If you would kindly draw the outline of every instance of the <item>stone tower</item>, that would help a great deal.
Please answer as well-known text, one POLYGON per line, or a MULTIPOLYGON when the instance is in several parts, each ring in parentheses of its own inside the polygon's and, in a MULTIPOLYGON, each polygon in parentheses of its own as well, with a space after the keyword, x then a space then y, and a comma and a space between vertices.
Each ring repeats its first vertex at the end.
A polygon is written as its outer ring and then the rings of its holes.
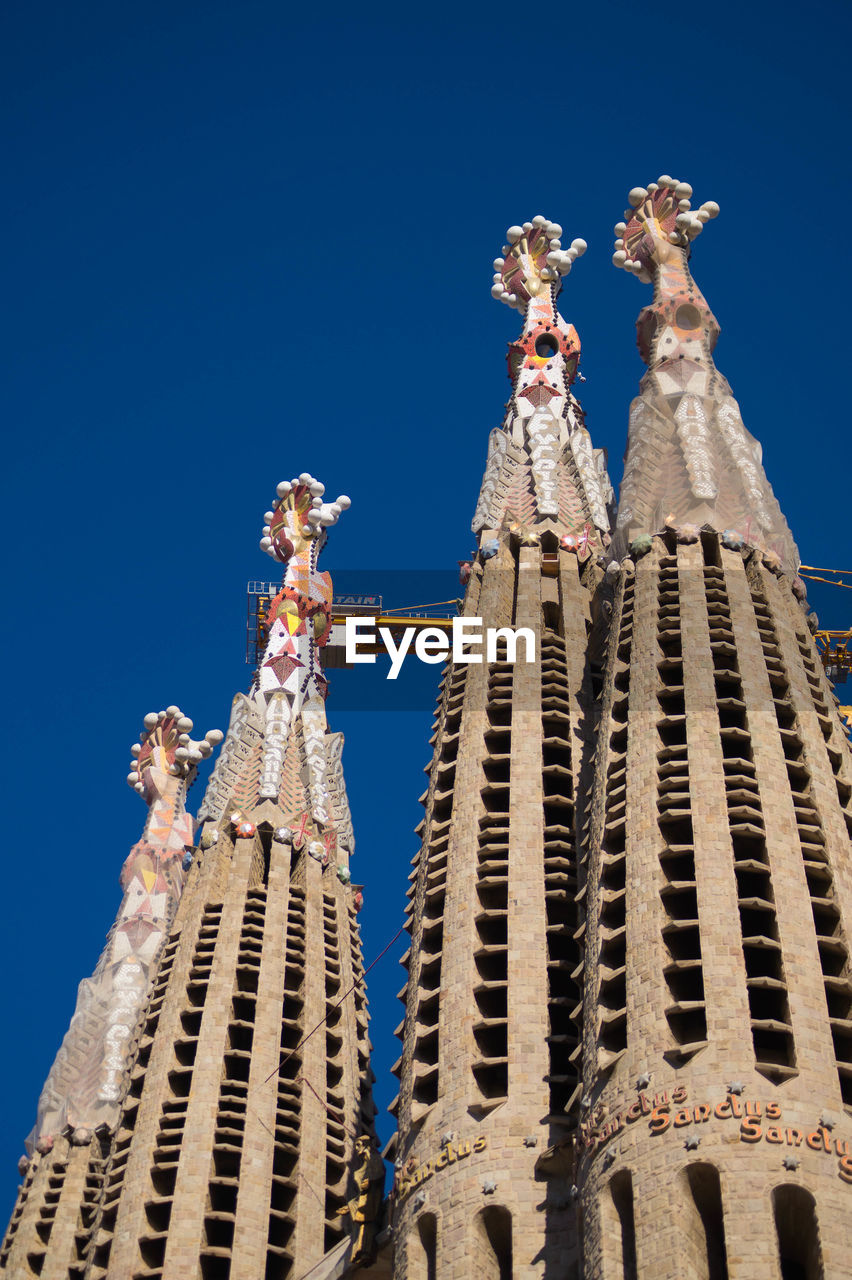
POLYGON ((523 333, 508 349, 513 391, 504 424, 491 435, 485 475, 473 522, 479 551, 462 572, 468 583, 463 613, 490 628, 526 628, 534 642, 534 661, 525 661, 523 635, 515 663, 507 636, 475 662, 450 662, 439 697, 420 851, 411 874, 408 969, 399 1077, 394 1226, 394 1276, 401 1280, 524 1277, 564 1274, 577 1262, 578 1242, 570 1166, 544 1157, 564 1139, 578 1102, 582 941, 578 931, 575 808, 583 756, 580 728, 589 691, 584 675, 593 591, 602 573, 595 561, 609 541, 610 488, 602 455, 593 448, 572 389, 580 352, 578 336, 555 308, 559 282, 586 244, 578 240, 562 251, 559 226, 541 217, 509 231, 503 258, 497 259, 493 293, 522 313, 523 333))
POLYGON ((349 502, 323 503, 323 486, 306 474, 280 487, 261 544, 285 569, 283 586, 270 607, 266 650, 249 695, 237 694, 227 735, 199 813, 199 835, 184 808, 185 789, 196 763, 222 734, 193 743, 190 723, 176 707, 148 716, 129 779, 150 806, 145 833, 124 866, 122 907, 95 975, 81 985, 76 1013, 42 1095, 19 1195, 0 1259, 8 1277, 59 1280, 271 1279, 332 1274, 371 1255, 374 1220, 381 1199, 382 1165, 375 1154, 366 1001, 356 912, 361 900, 348 871, 353 837, 340 763, 342 739, 327 728, 319 654, 330 629, 331 581, 316 565, 326 532, 349 502))
MULTIPOLYGON (((613 260, 655 288, 637 326, 647 371, 631 410, 624 482, 613 528, 611 487, 573 391, 581 344, 556 307, 560 281, 585 246, 542 217, 510 229, 491 292, 523 315, 523 333, 508 349, 512 394, 503 425, 493 432, 473 525, 478 551, 461 569, 470 630, 491 638, 454 651, 439 693, 420 850, 412 866, 394 1157, 392 1276, 406 1280, 852 1280, 848 1241, 852 1187, 852 755, 811 634, 795 545, 729 387, 712 362, 719 327, 689 272, 689 245, 718 207, 691 208, 691 188, 666 177, 631 192, 613 260)), ((280 486, 260 544, 286 571, 267 618, 269 640, 249 694, 235 697, 231 724, 195 825, 184 803, 197 763, 223 735, 197 740, 178 706, 147 716, 128 780, 148 804, 148 821, 122 872, 122 908, 94 975, 81 984, 76 1012, 43 1091, 0 1268, 17 1280, 328 1280, 355 1272, 374 1280, 390 1275, 389 1250, 374 1258, 384 1176, 375 1149, 366 1008, 340 735, 328 732, 320 654, 331 633, 331 583, 316 557, 348 499, 324 503, 322 486, 307 473, 280 486)))
POLYGON ((617 228, 615 262, 654 285, 653 301, 639 313, 639 347, 649 367, 632 408, 615 546, 620 559, 607 572, 614 603, 601 709, 588 853, 582 1120, 576 1177, 582 1211, 586 1280, 653 1276, 657 1280, 835 1280, 852 1275, 848 1233, 852 1203, 852 863, 852 758, 808 625, 795 545, 763 471, 759 445, 745 429, 729 387, 712 362, 718 326, 688 269, 689 243, 718 209, 711 202, 692 212, 690 187, 666 177, 630 193, 630 208, 617 228))

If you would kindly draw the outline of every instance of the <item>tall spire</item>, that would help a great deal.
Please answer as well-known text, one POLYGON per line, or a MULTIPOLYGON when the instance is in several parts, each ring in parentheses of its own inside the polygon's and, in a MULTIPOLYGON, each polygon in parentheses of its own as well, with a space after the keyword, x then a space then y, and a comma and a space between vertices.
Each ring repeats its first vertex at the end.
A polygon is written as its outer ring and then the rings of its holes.
MULTIPOLYGON (((326 540, 326 531, 350 505, 350 499, 342 494, 334 503, 323 502, 324 486, 307 472, 295 479, 279 483, 273 508, 266 512, 261 548, 285 570, 282 586, 270 605, 267 618, 268 640, 249 695, 238 694, 234 701, 231 728, 199 814, 199 819, 220 818, 245 770, 241 767, 244 753, 237 748, 246 736, 264 738, 255 793, 243 801, 249 805, 279 801, 287 743, 297 720, 301 721, 307 761, 307 802, 302 828, 308 819, 328 833, 334 826, 327 775, 340 751, 327 754, 325 704, 327 685, 320 663, 320 652, 330 637, 332 590, 330 574, 318 571, 317 560, 326 540)), ((351 853, 351 837, 346 846, 351 853)))
POLYGON ((617 538, 632 553, 608 567, 610 642, 594 717, 585 722, 598 741, 593 765, 582 781, 589 812, 583 889, 585 958, 582 1116, 575 1148, 585 1276, 753 1277, 842 1275, 850 1214, 843 1173, 822 1156, 846 1157, 852 1105, 852 895, 848 878, 852 819, 852 760, 849 745, 789 571, 796 549, 761 467, 759 451, 711 357, 718 326, 686 268, 689 243, 717 210, 712 203, 690 210, 691 188, 666 177, 630 193, 631 208, 618 228, 616 263, 654 283, 654 302, 639 315, 639 344, 649 368, 632 411, 617 538))
POLYGON ((508 232, 508 244, 496 265, 493 293, 524 314, 524 329, 508 353, 513 394, 503 426, 492 434, 487 468, 473 524, 480 546, 467 568, 463 613, 496 637, 519 627, 534 641, 524 657, 507 644, 481 662, 450 661, 439 696, 420 850, 411 875, 408 968, 397 1102, 394 1279, 573 1275, 579 1262, 571 1162, 547 1153, 570 1140, 578 1115, 582 960, 575 805, 581 801, 584 709, 594 700, 585 654, 595 591, 601 578, 598 556, 609 541, 609 486, 600 452, 593 449, 571 387, 579 359, 580 339, 555 309, 558 283, 585 246, 581 240, 562 251, 559 226, 539 217, 508 232))
POLYGON ((745 428, 738 405, 725 378, 716 369, 712 355, 720 328, 688 268, 691 241, 720 210, 713 201, 691 210, 692 188, 663 174, 657 182, 631 190, 624 222, 617 223, 614 263, 654 286, 653 302, 641 310, 637 323, 639 352, 649 367, 630 411, 629 435, 616 527, 621 551, 638 535, 652 535, 667 524, 709 526, 720 532, 728 530, 765 552, 775 553, 785 567, 795 569, 799 557, 794 541, 762 467, 760 443, 745 428))
POLYGON ((586 248, 585 240, 575 239, 568 250, 561 249, 561 227, 539 215, 530 222, 509 228, 502 257, 495 260, 493 295, 522 313, 524 321, 523 333, 509 348, 508 364, 513 390, 503 425, 491 434, 486 469, 472 527, 486 541, 507 526, 524 540, 537 539, 547 530, 582 541, 584 547, 608 541, 608 506, 612 496, 603 451, 593 449, 581 407, 570 391, 577 373, 581 344, 575 328, 564 320, 555 306, 562 278, 586 248))
POLYGON ((200 811, 197 848, 183 802, 186 781, 217 735, 192 743, 191 724, 176 707, 150 716, 128 780, 152 806, 146 833, 125 866, 123 911, 95 978, 81 987, 80 1006, 43 1097, 35 1151, 22 1162, 23 1181, 0 1257, 9 1275, 158 1276, 294 1277, 359 1265, 371 1257, 383 1181, 374 1135, 367 1011, 357 913, 363 899, 348 870, 353 837, 341 767, 342 735, 327 732, 320 653, 330 631, 332 582, 316 565, 326 532, 350 501, 323 502, 323 485, 306 473, 278 486, 278 497, 267 515, 262 546, 286 570, 269 610, 269 639, 249 695, 237 694, 228 732, 200 811))
POLYGON ((187 852, 193 846, 193 822, 185 807, 186 792, 195 775, 197 765, 224 736, 215 729, 198 742, 190 739, 193 723, 177 706, 146 715, 140 740, 130 749, 134 758, 128 780, 150 808, 142 837, 132 848, 121 871, 122 903, 93 976, 81 982, 74 1015, 40 1096, 37 1122, 29 1143, 48 1150, 67 1125, 83 1136, 102 1124, 112 1126, 117 1117, 130 1040, 140 1017, 167 932, 174 917, 185 879, 187 852))

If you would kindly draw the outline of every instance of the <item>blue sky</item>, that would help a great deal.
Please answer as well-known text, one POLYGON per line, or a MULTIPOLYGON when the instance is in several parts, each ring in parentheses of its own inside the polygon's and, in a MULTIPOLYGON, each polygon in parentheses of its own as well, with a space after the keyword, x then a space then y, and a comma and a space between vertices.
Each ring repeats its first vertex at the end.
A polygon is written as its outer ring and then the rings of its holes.
MULTIPOLYGON (((469 526, 490 432, 509 393, 503 357, 519 318, 490 298, 491 268, 508 226, 541 212, 590 244, 564 288, 561 308, 584 342, 582 399, 595 444, 609 448, 612 477, 619 478, 629 404, 642 371, 632 326, 649 290, 611 266, 612 230, 629 188, 668 171, 723 208, 695 245, 693 272, 723 327, 716 360, 733 387, 807 563, 846 565, 848 554, 848 335, 841 315, 849 289, 849 257, 841 234, 849 206, 848 8, 837 3, 626 6, 384 5, 233 3, 66 4, 9 0, 0 31, 4 153, 2 379, 7 427, 3 481, 5 639, 5 927, 0 938, 6 1052, 0 1057, 0 1090, 11 1118, 0 1133, 0 1179, 11 1211, 17 1158, 81 979, 92 971, 118 902, 117 875, 145 812, 124 781, 129 748, 147 711, 177 701, 202 730, 226 726, 231 698, 250 678, 243 661, 246 580, 267 577, 270 564, 256 546, 277 481, 307 469, 354 502, 332 533, 324 565, 361 571, 368 592, 379 570, 446 570, 471 549, 469 526)), ((429 696, 420 710, 363 712, 335 710, 333 685, 328 718, 347 735, 344 759, 357 834, 355 878, 365 883, 364 948, 368 964, 401 923, 431 717, 429 696)), ((370 975, 378 1102, 390 1101, 401 972, 391 954, 370 975)), ((825 622, 843 626, 850 616, 844 592, 811 593, 825 622)))

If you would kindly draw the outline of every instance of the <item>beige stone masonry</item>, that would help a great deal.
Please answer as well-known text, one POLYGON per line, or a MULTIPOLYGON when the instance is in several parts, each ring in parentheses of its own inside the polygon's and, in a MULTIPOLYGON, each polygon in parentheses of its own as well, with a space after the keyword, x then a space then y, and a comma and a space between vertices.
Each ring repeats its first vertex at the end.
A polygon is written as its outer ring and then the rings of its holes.
POLYGON ((287 936, 287 914, 290 897, 289 848, 277 842, 272 842, 264 927, 263 949, 256 1000, 243 1155, 241 1163, 230 1280, 253 1280, 265 1272, 274 1147, 269 1138, 276 1128, 277 1070, 281 1056, 281 1022, 284 1003, 285 951, 287 936))

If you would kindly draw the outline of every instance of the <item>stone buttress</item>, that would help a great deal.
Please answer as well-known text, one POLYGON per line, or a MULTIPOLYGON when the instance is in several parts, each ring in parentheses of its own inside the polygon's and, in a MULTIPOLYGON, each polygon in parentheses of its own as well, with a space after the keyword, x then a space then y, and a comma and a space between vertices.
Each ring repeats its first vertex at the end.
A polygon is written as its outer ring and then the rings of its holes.
POLYGON ((586 646, 592 593, 601 573, 596 560, 609 540, 610 488, 602 455, 592 447, 572 385, 580 353, 576 332, 555 309, 559 278, 585 246, 580 240, 563 252, 557 226, 540 217, 510 231, 492 291, 523 313, 523 333, 508 349, 513 393, 504 423, 491 437, 485 476, 473 523, 479 550, 461 569, 467 587, 463 613, 488 628, 526 628, 534 642, 534 661, 526 661, 525 639, 519 635, 516 661, 505 636, 479 664, 457 661, 447 666, 438 703, 420 852, 414 861, 408 913, 411 938, 400 1058, 394 1218, 394 1276, 406 1280, 542 1276, 547 1265, 577 1258, 576 1210, 564 1168, 544 1156, 577 1122, 581 939, 577 938, 575 808, 583 748, 581 734, 586 646))
POLYGON ((852 758, 806 618, 796 548, 760 463, 760 453, 710 355, 719 329, 687 269, 688 244, 717 206, 690 211, 691 189, 666 177, 631 194, 625 222, 617 226, 616 262, 654 284, 654 301, 639 314, 639 342, 649 368, 633 408, 617 527, 622 560, 607 571, 614 598, 590 826, 582 1120, 576 1176, 583 1213, 586 1280, 652 1276, 659 1280, 812 1280, 852 1276, 848 1244, 852 1182, 852 864, 852 758))
POLYGON ((340 762, 342 737, 327 730, 319 655, 330 631, 331 581, 316 569, 317 553, 347 500, 324 504, 321 484, 305 475, 280 486, 261 546, 286 567, 282 588, 270 605, 266 651, 249 694, 235 697, 231 723, 199 813, 197 848, 183 802, 187 774, 208 745, 192 743, 178 708, 149 717, 130 780, 152 807, 145 835, 125 868, 126 901, 92 985, 108 971, 120 999, 81 987, 81 1003, 42 1097, 34 1147, 4 1247, 5 1272, 14 1277, 253 1280, 332 1274, 370 1258, 383 1174, 375 1149, 366 1002, 357 917, 360 895, 350 878, 352 830, 340 762), (92 1021, 91 1008, 109 1015, 92 1021))

